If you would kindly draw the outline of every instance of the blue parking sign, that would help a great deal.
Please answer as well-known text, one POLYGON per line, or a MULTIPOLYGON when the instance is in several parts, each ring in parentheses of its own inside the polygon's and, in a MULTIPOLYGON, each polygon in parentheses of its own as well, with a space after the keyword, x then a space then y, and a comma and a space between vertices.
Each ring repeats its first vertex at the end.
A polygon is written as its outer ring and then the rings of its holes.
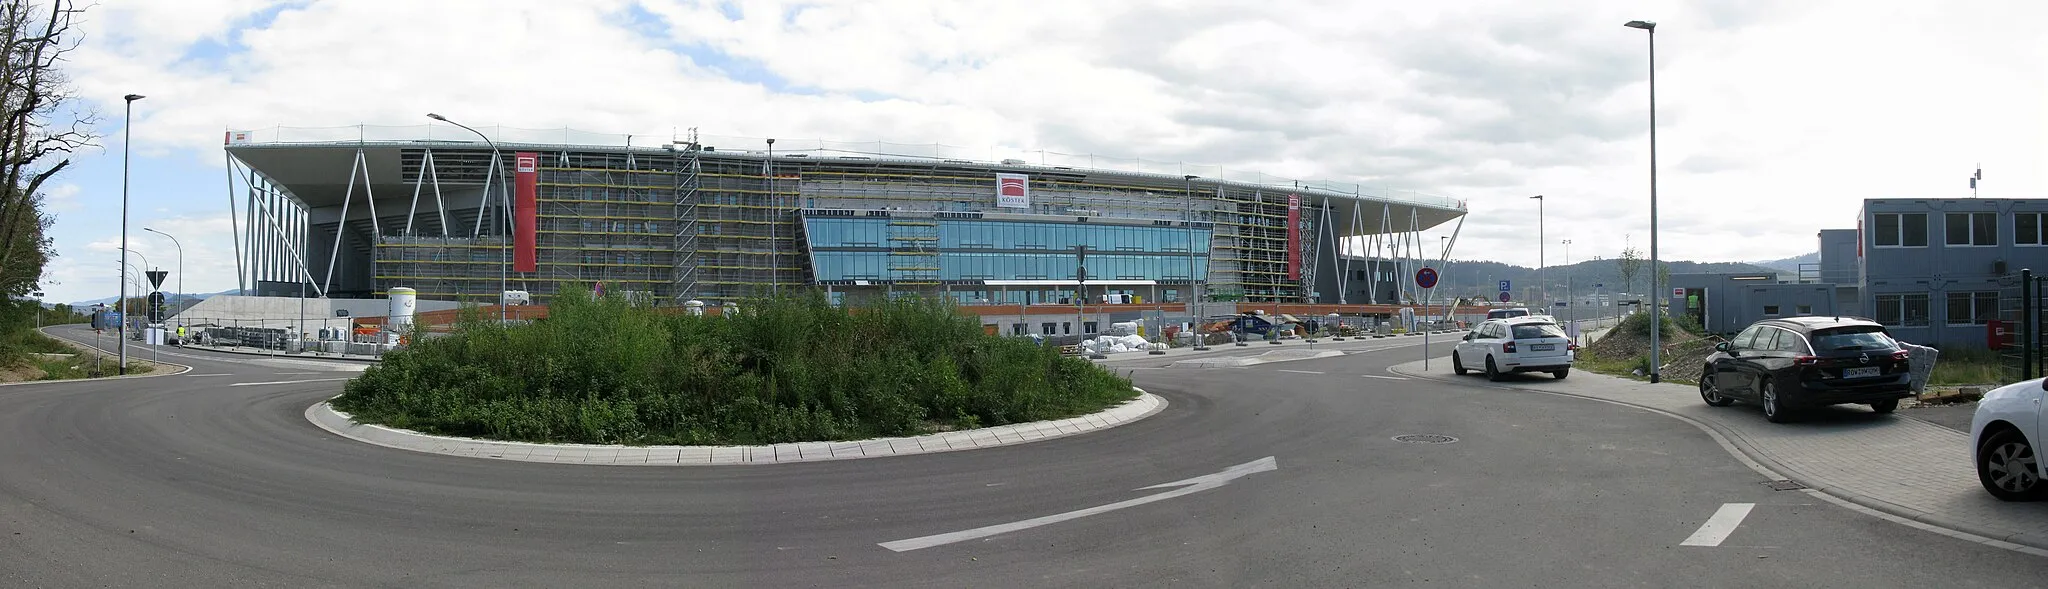
POLYGON ((1507 292, 1511 291, 1510 282, 1509 280, 1499 280, 1499 292, 1507 292))

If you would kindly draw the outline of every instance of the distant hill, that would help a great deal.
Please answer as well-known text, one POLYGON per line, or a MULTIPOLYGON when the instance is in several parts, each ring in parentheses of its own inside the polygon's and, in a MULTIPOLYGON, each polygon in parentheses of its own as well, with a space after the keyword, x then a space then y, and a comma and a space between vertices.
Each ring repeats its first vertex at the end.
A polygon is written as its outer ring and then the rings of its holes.
POLYGON ((1816 264, 1820 262, 1820 252, 1812 252, 1803 255, 1781 259, 1765 261, 1750 262, 1754 265, 1797 274, 1800 264, 1816 264))
MULTIPOLYGON (((176 294, 168 292, 164 293, 168 300, 173 301, 188 298, 196 300, 204 300, 213 296, 238 294, 240 289, 230 289, 224 291, 209 293, 176 294)), ((111 296, 103 298, 68 303, 74 307, 89 307, 96 304, 111 304, 118 300, 119 296, 111 296)), ((130 296, 141 296, 141 294, 135 294, 130 296)))
MULTIPOLYGON (((1437 295, 1450 294, 1491 298, 1498 292, 1498 280, 1509 280, 1517 297, 1525 296, 1537 283, 1539 269, 1478 260, 1452 260, 1443 270, 1437 295)), ((1540 273, 1555 295, 1561 297, 1568 281, 1575 292, 1592 292, 1597 284, 1602 292, 1617 292, 1623 288, 1618 259, 1604 259, 1577 262, 1569 266, 1549 266, 1540 273)), ((1746 263, 1718 262, 1665 261, 1671 274, 1776 272, 1776 270, 1746 263)), ((1645 259, 1628 292, 1640 293, 1648 289, 1651 269, 1645 259)), ((1352 262, 1354 270, 1364 269, 1357 262, 1352 262)))

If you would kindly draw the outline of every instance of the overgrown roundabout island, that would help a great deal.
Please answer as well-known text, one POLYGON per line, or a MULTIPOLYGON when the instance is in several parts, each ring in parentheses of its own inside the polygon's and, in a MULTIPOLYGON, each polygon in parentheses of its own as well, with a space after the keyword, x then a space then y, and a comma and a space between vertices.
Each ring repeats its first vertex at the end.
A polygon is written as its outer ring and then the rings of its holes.
POLYGON ((345 437, 394 448, 486 458, 564 463, 662 465, 755 464, 844 459, 959 450, 1032 441, 1120 425, 1159 412, 1167 403, 1083 359, 1063 357, 1052 347, 985 334, 979 324, 944 300, 909 298, 850 308, 833 307, 817 292, 758 301, 732 316, 697 316, 631 305, 617 297, 564 291, 551 303, 548 318, 523 325, 504 325, 469 310, 452 326, 419 326, 411 348, 392 353, 346 385, 342 394, 308 409, 305 416, 317 425, 345 437))

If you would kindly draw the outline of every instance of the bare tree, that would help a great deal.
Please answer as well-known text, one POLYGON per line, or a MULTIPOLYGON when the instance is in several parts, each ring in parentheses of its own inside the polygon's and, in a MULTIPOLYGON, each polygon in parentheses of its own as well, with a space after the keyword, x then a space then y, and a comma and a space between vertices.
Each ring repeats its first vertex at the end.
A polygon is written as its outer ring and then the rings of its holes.
POLYGON ((89 127, 97 120, 90 112, 79 114, 69 109, 69 85, 58 69, 67 54, 78 46, 72 20, 82 12, 69 0, 52 0, 46 7, 30 0, 0 0, 0 68, 0 294, 25 294, 35 289, 47 259, 55 254, 44 233, 52 219, 41 210, 40 192, 45 182, 70 165, 69 154, 94 143, 89 127))
POLYGON ((1619 274, 1624 284, 1624 292, 1634 293, 1633 280, 1641 272, 1644 262, 1641 252, 1631 246, 1624 249, 1617 260, 1619 274))

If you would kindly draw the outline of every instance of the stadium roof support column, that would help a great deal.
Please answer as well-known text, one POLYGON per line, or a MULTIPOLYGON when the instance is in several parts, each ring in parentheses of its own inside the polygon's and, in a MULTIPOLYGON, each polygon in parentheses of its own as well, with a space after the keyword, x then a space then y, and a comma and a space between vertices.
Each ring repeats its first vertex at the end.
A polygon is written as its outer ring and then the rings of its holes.
POLYGON ((425 149, 423 156, 423 165, 416 175, 414 192, 404 227, 403 234, 409 237, 414 234, 413 227, 416 216, 419 199, 426 183, 426 173, 431 168, 432 154, 431 149, 425 149))
POLYGON ((349 209, 358 175, 356 167, 362 165, 361 150, 359 148, 352 164, 347 188, 344 194, 341 213, 336 225, 334 245, 330 252, 330 260, 320 290, 324 292, 329 289, 336 264, 346 230, 349 209))
POLYGON ((490 188, 496 171, 499 165, 499 152, 494 150, 490 159, 479 200, 477 220, 472 236, 474 238, 481 238, 483 234, 481 233, 484 217, 484 213, 489 205, 490 188))
POLYGON ((239 235, 240 228, 236 218, 237 213, 235 205, 235 164, 233 154, 223 151, 224 160, 227 176, 227 198, 230 208, 231 238, 237 269, 237 294, 246 294, 245 267, 241 247, 242 242, 239 235))
POLYGON ((425 160, 425 166, 433 188, 438 218, 441 230, 441 237, 445 238, 449 235, 448 230, 447 209, 438 178, 437 166, 433 158, 432 151, 428 149, 425 160))
MULTIPOLYGON (((263 217, 276 236, 274 241, 285 254, 276 258, 281 270, 276 277, 281 278, 287 274, 295 275, 304 282, 311 283, 312 279, 304 250, 300 247, 301 241, 293 238, 280 223, 285 213, 277 203, 285 202, 282 194, 272 190, 267 192, 274 198, 267 199, 263 217), (294 265, 297 272, 292 272, 294 265)), ((292 218, 301 220, 306 213, 293 205, 292 218)), ((316 294, 321 297, 326 297, 324 286, 315 285, 316 294)), ((305 227, 296 227, 292 232, 303 232, 305 227)), ((293 221, 294 225, 300 225, 300 221, 293 221)))

